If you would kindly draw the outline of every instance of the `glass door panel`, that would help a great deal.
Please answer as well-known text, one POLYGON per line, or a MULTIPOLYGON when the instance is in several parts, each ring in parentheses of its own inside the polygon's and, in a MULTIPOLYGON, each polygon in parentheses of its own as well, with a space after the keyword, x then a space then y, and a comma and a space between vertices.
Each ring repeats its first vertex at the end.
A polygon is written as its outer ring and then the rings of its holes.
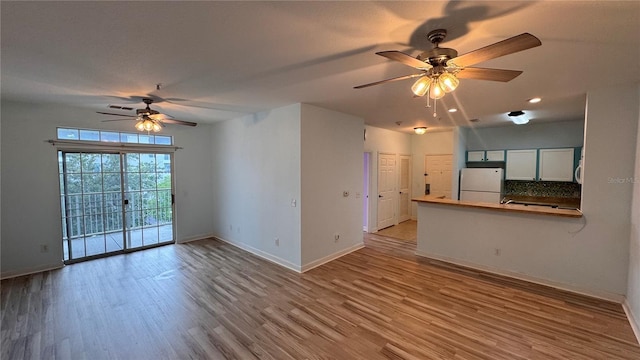
POLYGON ((127 221, 127 244, 129 248, 146 247, 173 241, 172 187, 171 176, 171 154, 150 154, 145 153, 135 154, 130 153, 125 155, 125 177, 126 181, 125 192, 125 210, 127 221))
POLYGON ((122 234, 122 222, 118 220, 117 212, 122 213, 121 197, 120 162, 120 154, 87 153, 77 152, 59 152, 59 162, 63 235, 64 261, 71 261, 93 256, 101 255, 123 249, 122 234))

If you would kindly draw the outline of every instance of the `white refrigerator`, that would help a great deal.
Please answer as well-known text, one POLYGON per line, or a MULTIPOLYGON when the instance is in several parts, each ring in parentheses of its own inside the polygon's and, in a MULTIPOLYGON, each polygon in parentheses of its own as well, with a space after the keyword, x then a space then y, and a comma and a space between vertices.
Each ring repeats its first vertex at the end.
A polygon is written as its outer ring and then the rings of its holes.
POLYGON ((460 200, 468 201, 494 203, 499 204, 503 198, 504 170, 500 168, 465 168, 461 169, 460 184, 460 200))

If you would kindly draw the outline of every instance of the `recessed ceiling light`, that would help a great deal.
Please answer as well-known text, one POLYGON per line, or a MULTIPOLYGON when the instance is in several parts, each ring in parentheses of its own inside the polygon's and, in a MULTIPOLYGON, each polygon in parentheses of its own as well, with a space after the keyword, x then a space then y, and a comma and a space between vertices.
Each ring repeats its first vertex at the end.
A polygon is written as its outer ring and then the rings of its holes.
POLYGON ((538 103, 542 100, 541 99, 540 97, 536 97, 529 99, 528 102, 531 103, 538 103))
POLYGON ((457 112, 458 110, 456 108, 452 108, 448 110, 448 112, 453 113, 457 112))

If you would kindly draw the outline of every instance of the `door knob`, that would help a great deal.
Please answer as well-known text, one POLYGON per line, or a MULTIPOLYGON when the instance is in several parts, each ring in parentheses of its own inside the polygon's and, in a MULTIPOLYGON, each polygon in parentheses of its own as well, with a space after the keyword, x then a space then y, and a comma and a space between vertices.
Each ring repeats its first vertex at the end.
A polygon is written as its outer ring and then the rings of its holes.
POLYGON ((380 195, 377 197, 381 198, 384 196, 380 195))

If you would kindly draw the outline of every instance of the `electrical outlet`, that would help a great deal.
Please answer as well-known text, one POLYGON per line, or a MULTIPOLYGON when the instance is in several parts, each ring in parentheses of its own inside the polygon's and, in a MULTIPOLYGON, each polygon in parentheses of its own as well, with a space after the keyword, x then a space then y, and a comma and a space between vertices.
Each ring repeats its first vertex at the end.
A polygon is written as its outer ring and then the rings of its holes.
POLYGON ((334 236, 334 242, 338 242, 340 237, 341 236, 337 233, 335 233, 334 236))
POLYGON ((295 207, 297 206, 297 202, 296 199, 292 199, 291 202, 291 207, 295 207))
POLYGON ((280 239, 276 237, 274 240, 276 246, 279 246, 280 244, 280 239))
POLYGON ((40 247, 40 252, 42 253, 46 253, 50 250, 49 249, 47 244, 41 244, 40 247))

